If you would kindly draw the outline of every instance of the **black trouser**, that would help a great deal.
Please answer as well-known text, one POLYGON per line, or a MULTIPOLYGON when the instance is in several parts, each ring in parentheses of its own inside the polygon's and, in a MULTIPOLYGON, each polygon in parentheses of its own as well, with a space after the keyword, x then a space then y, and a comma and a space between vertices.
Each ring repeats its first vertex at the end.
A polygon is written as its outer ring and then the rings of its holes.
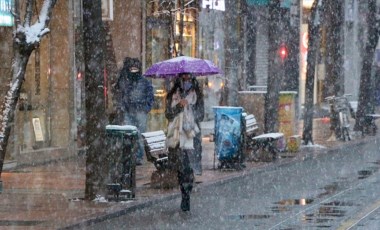
POLYGON ((190 155, 190 161, 193 168, 196 173, 202 173, 202 163, 201 165, 202 157, 202 136, 201 132, 198 132, 194 138, 194 149, 193 154, 190 155))
POLYGON ((191 191, 192 191, 194 179, 193 169, 191 168, 189 158, 189 154, 192 154, 194 150, 183 150, 178 147, 176 148, 169 148, 169 161, 172 167, 172 170, 176 170, 179 184, 182 195, 182 199, 189 199, 191 191))

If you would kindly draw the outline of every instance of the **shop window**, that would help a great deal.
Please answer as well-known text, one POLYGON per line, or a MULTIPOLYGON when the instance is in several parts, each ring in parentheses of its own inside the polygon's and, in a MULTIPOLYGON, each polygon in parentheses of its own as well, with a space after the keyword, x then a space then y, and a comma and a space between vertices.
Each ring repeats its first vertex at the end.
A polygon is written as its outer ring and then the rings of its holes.
POLYGON ((13 26, 14 24, 14 18, 11 12, 14 5, 14 1, 12 0, 0 0, 0 26, 13 26))
POLYGON ((148 62, 156 60, 161 61, 177 55, 182 43, 182 54, 189 56, 196 56, 196 21, 197 9, 191 1, 186 0, 185 3, 183 12, 181 12, 180 1, 162 0, 147 0, 146 10, 147 18, 147 53, 152 57, 147 57, 147 65, 152 64, 148 62), (157 38, 163 32, 167 37, 165 42, 160 39, 161 44, 166 44, 166 52, 158 52, 160 53, 148 49, 151 47, 156 47, 151 44, 157 42, 157 38), (183 27, 182 40, 180 34, 180 25, 181 15, 183 15, 183 27), (155 56, 157 53, 158 57, 155 56))
MULTIPOLYGON (((195 56, 195 39, 196 27, 195 20, 196 10, 192 8, 185 9, 183 13, 183 23, 182 44, 182 54, 188 56, 195 56)), ((175 46, 176 44, 176 50, 179 50, 180 34, 181 12, 176 12, 176 17, 175 24, 176 22, 175 29, 176 41, 175 46)))
POLYGON ((102 9, 102 18, 103 20, 107 20, 112 21, 113 19, 113 0, 103 0, 101 1, 102 9))

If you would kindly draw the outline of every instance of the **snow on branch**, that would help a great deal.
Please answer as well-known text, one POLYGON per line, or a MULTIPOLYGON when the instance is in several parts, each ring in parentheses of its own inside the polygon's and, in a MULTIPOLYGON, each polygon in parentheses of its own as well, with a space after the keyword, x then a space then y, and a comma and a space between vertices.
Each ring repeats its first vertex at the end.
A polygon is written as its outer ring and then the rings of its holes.
MULTIPOLYGON (((26 14, 23 24, 19 23, 16 29, 16 42, 20 44, 21 43, 27 43, 24 45, 34 46, 39 44, 43 36, 50 32, 50 31, 47 27, 50 21, 52 10, 57 0, 44 0, 43 4, 36 21, 32 25, 30 21, 33 12, 30 11, 30 7, 26 7, 26 14)), ((32 5, 34 1, 30 0, 27 2, 28 6, 32 5)))

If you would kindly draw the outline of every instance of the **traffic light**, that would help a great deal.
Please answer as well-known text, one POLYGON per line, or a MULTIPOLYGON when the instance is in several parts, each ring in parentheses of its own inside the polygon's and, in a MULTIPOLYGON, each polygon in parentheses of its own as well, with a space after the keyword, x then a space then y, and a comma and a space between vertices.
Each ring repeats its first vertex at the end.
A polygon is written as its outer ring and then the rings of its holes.
POLYGON ((283 62, 288 56, 288 50, 286 45, 285 44, 281 44, 279 49, 278 52, 281 59, 283 62))

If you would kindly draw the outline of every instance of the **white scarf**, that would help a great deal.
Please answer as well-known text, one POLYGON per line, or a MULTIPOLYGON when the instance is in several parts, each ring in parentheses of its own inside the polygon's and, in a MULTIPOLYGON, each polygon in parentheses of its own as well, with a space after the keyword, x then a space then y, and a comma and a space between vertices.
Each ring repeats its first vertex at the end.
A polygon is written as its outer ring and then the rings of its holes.
MULTIPOLYGON (((199 128, 196 123, 194 119, 194 116, 192 107, 195 105, 197 98, 196 94, 194 90, 191 90, 185 98, 188 102, 188 105, 184 107, 184 111, 179 114, 172 122, 174 122, 175 119, 179 119, 177 128, 178 128, 179 134, 179 138, 180 148, 185 149, 194 149, 193 138, 195 137, 196 133, 200 132, 199 128), (186 128, 184 131, 184 124, 186 128), (191 127, 190 131, 189 127, 191 127)), ((181 99, 181 97, 179 91, 178 91, 174 94, 173 95, 172 102, 171 106, 173 107, 177 105, 181 99)))

